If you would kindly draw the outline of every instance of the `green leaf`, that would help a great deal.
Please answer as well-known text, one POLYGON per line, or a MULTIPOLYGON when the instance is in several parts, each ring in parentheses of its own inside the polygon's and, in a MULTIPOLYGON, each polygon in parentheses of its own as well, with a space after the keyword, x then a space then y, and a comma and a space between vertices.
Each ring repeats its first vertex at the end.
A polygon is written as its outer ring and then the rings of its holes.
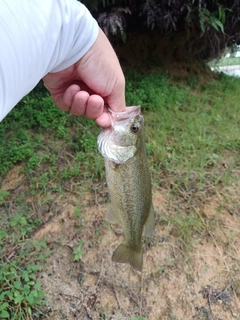
POLYGON ((2 197, 6 196, 10 194, 10 192, 6 190, 2 190, 1 189, 0 194, 2 197))
POLYGON ((29 306, 27 309, 28 314, 31 316, 32 314, 32 310, 29 306))
MULTIPOLYGON (((223 33, 224 33, 224 29, 223 25, 220 21, 216 19, 215 22, 218 27, 219 27, 222 32, 223 33)), ((218 31, 218 28, 217 29, 218 31)))
POLYGON ((24 299, 24 298, 20 293, 16 295, 15 301, 16 305, 17 303, 21 303, 24 299))
POLYGON ((24 271, 26 272, 23 272, 22 277, 27 283, 29 280, 29 276, 28 272, 24 271))
POLYGON ((4 303, 0 305, 0 311, 2 311, 8 307, 10 305, 6 302, 4 302, 4 303))
POLYGON ((40 267, 36 265, 31 265, 27 267, 27 270, 30 271, 39 271, 40 269, 40 267))
POLYGON ((14 284, 14 288, 18 289, 22 286, 21 282, 17 281, 15 281, 14 284))
POLYGON ((3 297, 4 299, 4 296, 7 296, 8 298, 8 300, 13 300, 13 295, 12 291, 8 290, 7 290, 3 292, 0 297, 0 299, 1 301, 3 297))
POLYGON ((45 293, 41 290, 39 290, 38 293, 38 298, 42 298, 45 297, 45 293))
MULTIPOLYGON (((1 293, 0 296, 0 302, 3 301, 4 301, 6 292, 5 291, 1 293)), ((0 306, 0 311, 1 309, 1 304, 0 306)))
POLYGON ((10 314, 5 310, 3 310, 0 314, 0 318, 1 318, 5 319, 10 317, 10 314))
POLYGON ((34 297, 38 297, 38 291, 36 290, 32 290, 32 294, 34 297))
POLYGON ((28 304, 33 305, 35 300, 34 296, 32 293, 26 297, 26 300, 30 303, 28 304))
POLYGON ((40 284, 39 282, 36 282, 35 286, 34 284, 34 289, 39 290, 41 285, 40 284))
POLYGON ((29 283, 28 285, 24 285, 23 290, 22 288, 22 292, 26 295, 29 294, 30 290, 30 288, 29 283))
POLYGON ((7 235, 8 235, 6 231, 2 230, 0 230, 0 240, 7 237, 7 235))
POLYGON ((199 22, 200 22, 200 27, 202 32, 204 33, 205 32, 205 28, 204 23, 201 19, 199 22))

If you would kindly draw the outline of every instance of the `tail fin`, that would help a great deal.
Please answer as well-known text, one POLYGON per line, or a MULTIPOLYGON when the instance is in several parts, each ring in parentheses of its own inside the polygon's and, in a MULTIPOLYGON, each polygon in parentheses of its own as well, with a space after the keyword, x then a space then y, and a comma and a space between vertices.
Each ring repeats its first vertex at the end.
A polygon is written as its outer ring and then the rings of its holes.
POLYGON ((138 250, 135 250, 130 247, 124 242, 122 242, 114 252, 112 258, 112 259, 114 262, 123 263, 129 263, 131 267, 138 271, 142 271, 143 257, 143 253, 142 244, 140 244, 139 248, 136 249, 138 250))

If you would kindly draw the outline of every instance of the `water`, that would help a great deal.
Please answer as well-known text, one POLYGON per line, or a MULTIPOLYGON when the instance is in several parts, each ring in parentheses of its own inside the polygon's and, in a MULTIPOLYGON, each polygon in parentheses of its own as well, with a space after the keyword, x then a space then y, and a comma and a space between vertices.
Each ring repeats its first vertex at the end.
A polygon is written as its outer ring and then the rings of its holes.
POLYGON ((212 67, 211 70, 216 71, 223 72, 228 75, 238 77, 240 77, 240 65, 229 65, 227 66, 222 66, 216 67, 212 67))
POLYGON ((226 70, 224 71, 223 69, 223 72, 229 75, 233 76, 240 77, 240 69, 236 69, 234 70, 226 70))

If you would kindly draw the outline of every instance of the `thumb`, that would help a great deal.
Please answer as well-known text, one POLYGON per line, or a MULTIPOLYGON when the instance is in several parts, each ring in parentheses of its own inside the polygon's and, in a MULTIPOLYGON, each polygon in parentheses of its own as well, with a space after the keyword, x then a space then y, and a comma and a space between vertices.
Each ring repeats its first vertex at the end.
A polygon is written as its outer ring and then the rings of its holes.
POLYGON ((119 77, 118 76, 117 81, 110 95, 104 98, 108 106, 115 112, 121 112, 126 111, 125 91, 125 81, 124 77, 119 77))

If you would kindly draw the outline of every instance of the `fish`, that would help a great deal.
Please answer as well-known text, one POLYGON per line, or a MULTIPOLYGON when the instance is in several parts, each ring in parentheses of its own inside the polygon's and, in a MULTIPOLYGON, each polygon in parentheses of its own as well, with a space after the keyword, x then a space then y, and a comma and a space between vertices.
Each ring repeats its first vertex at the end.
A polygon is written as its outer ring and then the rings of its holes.
POLYGON ((154 210, 152 202, 152 189, 151 178, 147 158, 144 137, 144 120, 140 106, 127 107, 125 112, 114 112, 109 107, 109 113, 111 121, 111 126, 102 130, 97 139, 98 150, 104 158, 107 183, 110 197, 110 204, 105 218, 111 223, 119 223, 123 228, 125 239, 117 248, 112 255, 112 261, 119 263, 127 263, 134 269, 138 271, 142 271, 143 263, 143 255, 142 238, 143 232, 147 237, 153 233, 155 224, 154 215, 154 210))

